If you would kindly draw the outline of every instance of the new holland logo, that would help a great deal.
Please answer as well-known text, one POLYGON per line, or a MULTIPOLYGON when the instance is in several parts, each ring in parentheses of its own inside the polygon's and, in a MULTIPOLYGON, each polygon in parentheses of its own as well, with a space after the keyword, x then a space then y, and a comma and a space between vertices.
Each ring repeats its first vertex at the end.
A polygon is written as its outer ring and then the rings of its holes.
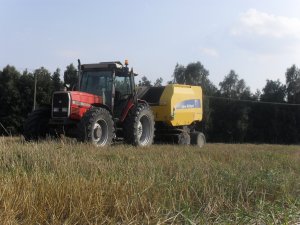
POLYGON ((197 108, 201 108, 201 106, 200 99, 190 99, 192 100, 187 100, 180 102, 176 104, 176 109, 184 109, 197 108))

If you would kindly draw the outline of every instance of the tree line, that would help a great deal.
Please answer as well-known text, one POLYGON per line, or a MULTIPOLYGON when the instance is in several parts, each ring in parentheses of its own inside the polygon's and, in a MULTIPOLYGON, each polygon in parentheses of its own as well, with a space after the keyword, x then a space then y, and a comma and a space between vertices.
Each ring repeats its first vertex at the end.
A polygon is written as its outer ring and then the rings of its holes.
POLYGON ((52 75, 48 70, 43 67, 37 69, 32 72, 28 72, 28 70, 21 72, 17 70, 14 66, 7 65, 2 71, 0 69, 0 135, 8 135, 22 133, 23 124, 28 115, 33 109, 34 99, 33 101, 35 81, 37 83, 36 88, 36 102, 37 106, 41 106, 51 103, 52 93, 63 89, 64 88, 71 90, 77 83, 77 71, 73 64, 69 64, 63 74, 63 80, 61 80, 61 72, 58 68, 52 75))
MULTIPOLYGON (((214 142, 220 142, 241 143, 245 142, 256 143, 278 143, 291 144, 300 142, 300 69, 293 65, 285 71, 285 83, 282 83, 278 80, 267 80, 264 88, 253 93, 247 85, 244 79, 240 79, 238 74, 232 69, 217 86, 210 81, 209 76, 209 72, 199 61, 185 65, 176 64, 172 78, 168 83, 175 83, 193 85, 201 85, 204 93, 204 119, 202 123, 203 130, 206 135, 208 140, 214 142)), ((61 80, 61 72, 58 68, 52 75, 46 68, 42 67, 31 72, 25 71, 21 72, 12 66, 6 66, 0 73, 0 135, 22 133, 22 125, 27 116, 33 110, 33 98, 35 78, 37 82, 36 102, 39 106, 51 103, 51 97, 53 92, 64 88, 70 90, 74 89, 77 83, 77 71, 73 64, 68 65, 63 73, 63 80, 61 80)), ((153 84, 144 75, 137 84, 141 86, 161 86, 163 83, 163 78, 158 78, 153 84)))

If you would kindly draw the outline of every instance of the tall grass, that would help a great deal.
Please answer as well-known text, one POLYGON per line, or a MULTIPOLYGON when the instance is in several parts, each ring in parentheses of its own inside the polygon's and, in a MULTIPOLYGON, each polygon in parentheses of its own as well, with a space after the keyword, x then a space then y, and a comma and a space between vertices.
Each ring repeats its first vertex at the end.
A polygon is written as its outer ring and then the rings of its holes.
POLYGON ((68 139, 55 142, 27 143, 20 138, 0 138, 0 224, 238 224, 288 224, 300 221, 300 146, 247 145, 208 144, 203 148, 162 145, 155 145, 150 148, 137 148, 125 145, 116 145, 109 148, 99 149, 89 145, 74 143, 68 139))

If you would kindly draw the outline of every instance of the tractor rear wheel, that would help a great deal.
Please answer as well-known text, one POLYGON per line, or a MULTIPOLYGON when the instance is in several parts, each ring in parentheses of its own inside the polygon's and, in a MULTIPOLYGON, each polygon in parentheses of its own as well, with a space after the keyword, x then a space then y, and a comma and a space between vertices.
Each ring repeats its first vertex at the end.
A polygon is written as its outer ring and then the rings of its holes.
POLYGON ((126 143, 135 145, 136 146, 140 146, 142 147, 149 146, 153 143, 155 127, 153 126, 155 125, 154 118, 152 111, 149 105, 147 104, 139 104, 133 108, 129 113, 124 123, 123 129, 124 131, 124 138, 126 143))
POLYGON ((199 132, 195 132, 191 133, 191 143, 192 145, 196 145, 200 147, 201 148, 203 147, 206 142, 205 135, 203 133, 199 132))
POLYGON ((42 107, 30 113, 23 126, 23 135, 26 141, 35 141, 45 139, 50 133, 49 125, 48 125, 51 115, 51 107, 42 107))
POLYGON ((103 108, 98 108, 94 107, 96 108, 92 108, 87 112, 85 114, 81 120, 78 126, 78 135, 77 139, 80 141, 92 143, 94 145, 98 147, 102 147, 110 145, 114 136, 114 125, 110 112, 107 110, 103 108))

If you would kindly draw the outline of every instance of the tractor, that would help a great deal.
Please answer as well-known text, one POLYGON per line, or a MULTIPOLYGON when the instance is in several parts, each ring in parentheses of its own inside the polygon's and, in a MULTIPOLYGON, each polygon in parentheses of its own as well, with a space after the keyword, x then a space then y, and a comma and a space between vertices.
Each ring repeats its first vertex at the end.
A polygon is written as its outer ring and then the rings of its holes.
POLYGON ((76 91, 58 91, 53 93, 52 101, 52 105, 41 107, 30 114, 25 122, 23 135, 27 141, 43 139, 49 136, 56 137, 62 134, 69 137, 77 138, 78 141, 84 142, 88 142, 100 147, 109 145, 114 141, 123 140, 127 143, 137 146, 149 146, 153 143, 155 135, 155 141, 164 143, 167 141, 183 145, 197 145, 201 147, 205 144, 205 137, 201 130, 201 124, 203 112, 202 91, 201 86, 195 86, 176 84, 171 84, 160 87, 146 87, 136 88, 134 79, 137 74, 128 68, 128 60, 125 61, 125 66, 119 62, 104 62, 92 64, 81 64, 79 59, 78 68, 79 80, 76 91))
POLYGON ((128 60, 125 61, 125 66, 119 62, 104 62, 93 64, 81 64, 78 59, 78 69, 79 79, 78 86, 76 91, 58 91, 53 93, 52 102, 51 106, 41 107, 30 114, 24 124, 24 136, 26 140, 37 140, 45 138, 48 136, 58 136, 62 134, 71 137, 75 137, 79 141, 92 143, 96 146, 108 146, 115 140, 121 137, 127 143, 137 146, 148 146, 152 144, 154 137, 155 123, 153 113, 149 104, 145 101, 138 98, 135 86, 134 78, 137 74, 128 68, 128 60))

